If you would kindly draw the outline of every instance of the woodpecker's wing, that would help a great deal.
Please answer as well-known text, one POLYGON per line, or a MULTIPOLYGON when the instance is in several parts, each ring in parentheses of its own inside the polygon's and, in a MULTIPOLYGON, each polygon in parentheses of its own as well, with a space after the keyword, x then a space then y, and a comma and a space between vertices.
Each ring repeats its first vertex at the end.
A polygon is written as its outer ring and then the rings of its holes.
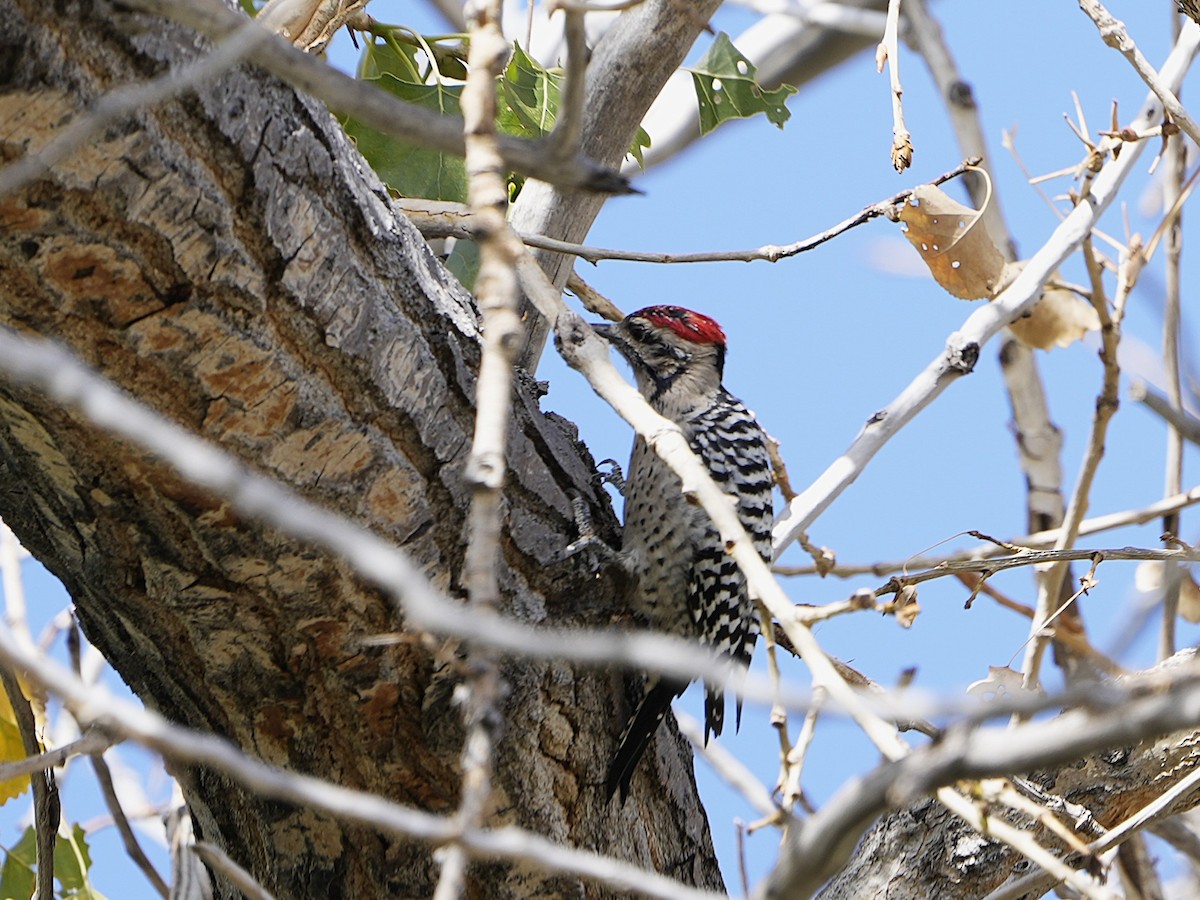
POLYGON ((643 695, 635 712, 629 719, 609 768, 606 781, 606 799, 610 799, 619 788, 622 803, 628 795, 632 776, 656 731, 669 710, 672 701, 686 689, 686 683, 651 675, 647 678, 643 695))
MULTIPOLYGON (((719 486, 736 499, 740 519, 760 556, 769 561, 773 520, 772 481, 765 434, 744 404, 722 390, 715 403, 688 421, 689 441, 719 486)), ((748 666, 760 628, 756 605, 749 599, 744 576, 732 557, 725 552, 723 543, 706 515, 701 513, 704 532, 696 541, 697 552, 687 601, 700 639, 719 654, 727 655, 737 662, 748 666)), ((719 736, 723 729, 724 705, 722 685, 706 684, 705 740, 710 731, 719 736)), ((736 717, 740 726, 741 704, 739 700, 736 717)))

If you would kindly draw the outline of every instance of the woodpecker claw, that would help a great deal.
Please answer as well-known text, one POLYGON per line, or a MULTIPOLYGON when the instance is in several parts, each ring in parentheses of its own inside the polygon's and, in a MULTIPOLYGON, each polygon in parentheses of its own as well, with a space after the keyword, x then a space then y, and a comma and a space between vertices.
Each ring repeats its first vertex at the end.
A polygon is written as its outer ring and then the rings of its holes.
POLYGON ((626 486, 626 482, 622 468, 616 460, 609 458, 597 463, 597 476, 600 485, 611 484, 624 497, 626 486), (607 472, 601 470, 600 466, 610 466, 607 472))

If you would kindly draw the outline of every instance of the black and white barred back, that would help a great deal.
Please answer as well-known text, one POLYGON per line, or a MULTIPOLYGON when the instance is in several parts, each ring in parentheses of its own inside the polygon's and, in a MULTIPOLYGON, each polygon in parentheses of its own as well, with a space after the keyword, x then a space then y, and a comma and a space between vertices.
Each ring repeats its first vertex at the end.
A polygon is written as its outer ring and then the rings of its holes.
MULTIPOLYGON (((736 497, 739 517, 761 558, 769 563, 771 552, 771 531, 773 523, 772 480, 766 436, 750 411, 738 400, 722 388, 716 402, 689 421, 689 442, 719 486, 728 494, 736 497)), ((694 544, 697 550, 687 599, 700 639, 719 653, 731 656, 736 662, 748 666, 761 627, 755 604, 748 595, 744 576, 734 559, 725 552, 720 536, 705 515, 702 534, 694 544)), ((725 703, 721 685, 706 684, 705 735, 722 733, 725 703)), ((736 725, 740 727, 741 704, 738 700, 736 725)))
MULTIPOLYGON (((622 555, 629 570, 639 578, 634 608, 652 629, 694 639, 741 664, 748 664, 759 632, 758 613, 746 590, 744 577, 704 510, 683 498, 680 482, 667 465, 638 438, 627 474, 622 555)), ((715 321, 686 309, 659 306, 635 312, 616 326, 598 326, 596 330, 613 344, 632 365, 640 390, 660 413, 676 422, 719 486, 736 499, 739 517, 763 559, 769 560, 773 517, 771 473, 765 435, 750 411, 721 385, 725 352, 725 336, 715 321)), ((609 797, 619 789, 625 797, 635 768, 674 700, 687 684, 650 675, 638 705, 627 724, 610 768, 607 785, 609 797)), ((725 707, 723 684, 706 684, 705 735, 722 733, 725 707)))

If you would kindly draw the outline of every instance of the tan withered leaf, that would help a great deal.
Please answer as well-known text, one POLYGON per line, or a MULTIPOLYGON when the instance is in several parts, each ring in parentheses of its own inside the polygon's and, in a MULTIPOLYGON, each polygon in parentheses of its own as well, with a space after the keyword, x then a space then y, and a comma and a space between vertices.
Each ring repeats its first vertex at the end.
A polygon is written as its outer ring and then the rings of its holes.
MULTIPOLYGON (((1065 288, 1055 287, 1052 283, 1044 289, 1040 299, 1029 312, 1011 323, 1009 327, 1014 336, 1024 344, 1037 349, 1048 350, 1055 346, 1065 347, 1081 339, 1087 332, 1099 330, 1100 324, 1099 317, 1091 303, 1065 288)), ((1007 265, 1000 288, 1006 287, 1017 275, 1024 266, 1024 262, 1007 265)), ((1051 281, 1057 278, 1056 272, 1051 281)))
POLYGON ((1091 305, 1069 291, 1059 288, 1047 288, 1029 314, 1010 323, 1010 330, 1021 342, 1036 349, 1049 350, 1054 346, 1065 347, 1081 339, 1087 332, 1098 330, 1100 326, 1099 317, 1091 305))
POLYGON ((981 221, 981 213, 956 201, 934 185, 922 185, 915 189, 909 201, 903 205, 898 218, 906 224, 905 235, 919 252, 937 282, 952 295, 962 299, 991 298, 1001 281, 1005 259, 981 221))
POLYGON ((1200 588, 1191 572, 1184 571, 1182 579, 1178 609, 1179 615, 1190 623, 1200 622, 1200 588))

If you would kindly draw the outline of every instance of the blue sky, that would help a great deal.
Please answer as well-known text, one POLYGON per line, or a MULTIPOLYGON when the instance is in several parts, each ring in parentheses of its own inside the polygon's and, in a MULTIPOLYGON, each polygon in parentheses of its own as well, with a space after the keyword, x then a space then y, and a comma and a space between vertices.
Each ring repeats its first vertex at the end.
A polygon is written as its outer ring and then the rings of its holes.
MULTIPOLYGON (((757 411, 765 427, 780 439, 795 488, 802 489, 848 446, 870 414, 889 403, 938 352, 974 307, 947 295, 925 273, 896 226, 879 219, 802 256, 782 262, 663 266, 617 262, 578 265, 583 277, 627 311, 657 302, 690 306, 718 318, 730 337, 727 386, 757 411)), ((636 183, 645 196, 615 198, 606 204, 587 242, 601 246, 668 251, 729 249, 795 241, 826 228, 865 206, 952 169, 960 160, 944 107, 920 58, 900 46, 906 117, 915 147, 914 168, 900 176, 890 166, 891 118, 888 82, 864 53, 790 98, 791 119, 781 132, 762 118, 728 124, 636 183)), ((1082 147, 1062 120, 1076 90, 1092 131, 1107 127, 1111 101, 1118 99, 1124 122, 1131 119, 1147 91, 1125 59, 1102 43, 1094 25, 1070 2, 945 0, 930 5, 978 101, 1001 201, 1022 255, 1032 255, 1058 221, 1001 145, 1001 130, 1013 131, 1024 163, 1037 174, 1075 165, 1082 147)), ((960 380, 883 449, 860 479, 809 530, 814 543, 831 546, 845 563, 908 558, 969 528, 1006 538, 1024 533, 1025 493, 1009 423, 1009 411, 994 344, 985 348, 974 374, 960 380)), ((1026 637, 1027 623, 983 598, 965 612, 966 590, 945 578, 921 588, 921 614, 910 631, 870 613, 833 620, 816 629, 824 648, 886 685, 915 665, 918 686, 950 696, 1012 659, 1026 637)), ((1144 505, 1162 496, 1165 429, 1145 411, 1126 401, 1113 422, 1091 505, 1093 515, 1144 505)), ((1063 432, 1067 492, 1075 481, 1101 376, 1094 345, 1037 354, 1054 419, 1063 432)), ((596 459, 627 458, 631 437, 623 423, 550 350, 538 374, 552 386, 542 405, 577 422, 596 459)), ((827 720, 821 724, 804 773, 811 800, 820 804, 847 778, 872 766, 879 756, 849 724, 827 720)), ((1131 564, 1109 562, 1082 608, 1097 645, 1103 648, 1128 629, 1135 603, 1131 564)), ((738 891, 732 820, 755 815, 698 761, 697 772, 729 888, 738 891)), ((741 731, 726 744, 770 786, 778 768, 776 738, 761 707, 748 703, 741 731)), ((1110 2, 1156 67, 1170 48, 1169 3, 1110 2)), ((1130 304, 1125 333, 1156 350, 1161 343, 1162 254, 1146 272, 1130 304)), ((108 830, 97 837, 96 887, 114 897, 151 896, 108 830)), ((882 578, 794 579, 784 584, 794 602, 824 603, 882 583, 882 578)), ((443 28, 414 4, 378 0, 370 7, 376 18, 432 32, 443 28)), ((1131 228, 1148 235, 1156 221, 1139 210, 1152 150, 1124 192, 1131 228)), ((765 830, 746 842, 751 883, 763 876, 776 856, 777 835, 765 830)), ((1083 546, 1157 545, 1158 524, 1092 538, 1083 546)), ((30 600, 47 619, 67 602, 42 576, 31 574, 30 600)), ((1030 571, 995 577, 994 586, 1030 605, 1037 595, 1030 571)), ((737 8, 720 13, 713 24, 735 36, 753 17, 737 8)), ((1153 661, 1153 629, 1125 658, 1131 666, 1153 661)), ((68 801, 67 814, 84 821, 99 808, 85 795, 68 801)), ((331 56, 340 66, 353 67, 353 49, 340 37, 331 56)), ((1123 235, 1122 209, 1114 206, 1102 225, 1110 234, 1123 235)), ((1185 216, 1185 286, 1195 230, 1185 216)), ((1197 628, 1180 622, 1180 645, 1196 642, 1197 628)), ((786 661, 787 675, 806 683, 802 664, 786 661)), ((1072 282, 1087 280, 1074 261, 1063 272, 1072 282)), ((693 690, 682 703, 698 716, 700 694, 693 690)), ((1185 296, 1185 360, 1193 346, 1185 296)), ((16 842, 16 826, 3 824, 0 843, 16 842)), ((1051 195, 1067 191, 1069 178, 1045 185, 1051 195)), ((1188 450, 1184 480, 1196 469, 1196 455, 1188 450)), ((1183 537, 1196 536, 1185 514, 1183 537)), ((804 561, 797 547, 783 561, 804 561)))

